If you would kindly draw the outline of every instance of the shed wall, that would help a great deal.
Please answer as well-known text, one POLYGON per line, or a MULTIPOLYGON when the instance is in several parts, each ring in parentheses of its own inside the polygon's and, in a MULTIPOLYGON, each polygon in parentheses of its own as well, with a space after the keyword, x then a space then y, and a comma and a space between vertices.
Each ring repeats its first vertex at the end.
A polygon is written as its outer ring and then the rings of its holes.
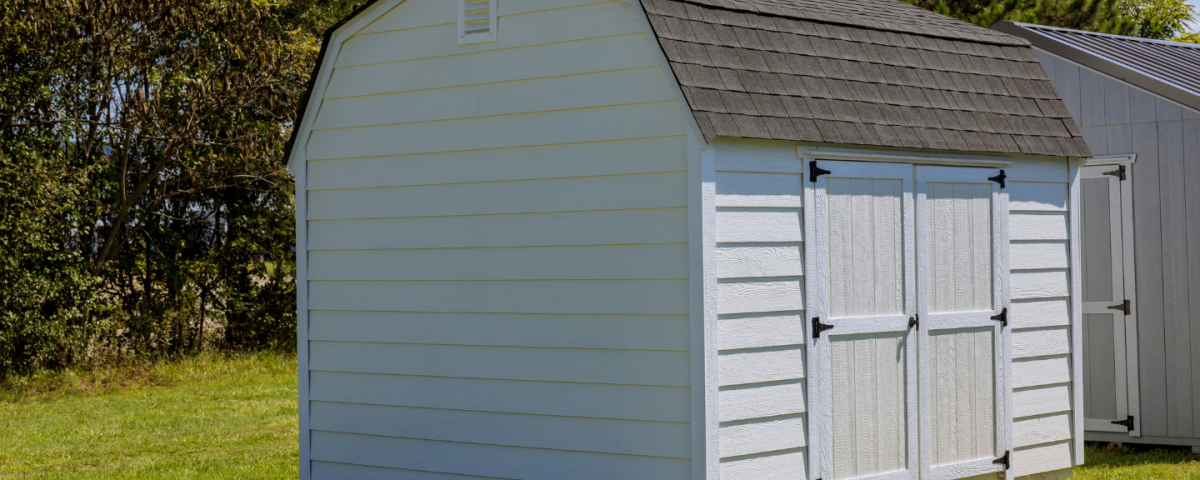
MULTIPOLYGON (((721 456, 723 478, 769 478, 773 475, 804 478, 808 444, 806 408, 807 397, 804 298, 803 168, 794 143, 727 139, 716 140, 717 254, 715 261, 719 283, 721 456), (769 429, 791 422, 794 435, 769 429), (745 433, 755 433, 754 442, 745 441, 745 433)), ((1009 171, 1008 189, 1010 213, 1011 305, 1014 442, 1013 473, 1016 477, 1054 472, 1058 476, 1070 471, 1074 457, 1072 404, 1071 293, 1069 205, 1070 170, 1067 159, 1018 157, 1009 171)))
POLYGON ((671 79, 631 5, 616 1, 510 0, 499 2, 498 43, 457 45, 455 1, 406 0, 344 42, 306 145, 307 160, 310 424, 314 478, 444 478, 491 477, 545 479, 688 479, 692 446, 690 371, 687 118, 671 79))
POLYGON ((1138 333, 1138 366, 1141 412, 1130 412, 1138 417, 1143 437, 1200 438, 1200 308, 1192 308, 1190 302, 1200 297, 1200 208, 1185 208, 1189 205, 1200 205, 1200 191, 1187 187, 1200 181, 1200 112, 1196 111, 1063 58, 1038 50, 1042 63, 1079 124, 1094 155, 1138 154, 1129 178, 1133 182, 1134 236, 1138 333))
POLYGON ((712 263, 718 276, 718 307, 720 447, 721 479, 806 478, 808 429, 806 412, 807 398, 804 302, 803 168, 794 143, 720 139, 713 144, 716 149, 716 199, 717 251, 712 263))

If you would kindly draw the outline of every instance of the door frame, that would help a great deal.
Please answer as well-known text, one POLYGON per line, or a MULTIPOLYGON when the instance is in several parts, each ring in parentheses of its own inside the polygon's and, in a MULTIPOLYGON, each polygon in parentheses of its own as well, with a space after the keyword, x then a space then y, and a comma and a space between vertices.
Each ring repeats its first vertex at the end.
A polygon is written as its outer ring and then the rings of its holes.
MULTIPOLYGON (((1114 167, 1125 167, 1127 178, 1119 182, 1121 199, 1120 228, 1122 263, 1125 298, 1131 302, 1130 314, 1125 316, 1125 345, 1124 352, 1126 369, 1127 413, 1134 416, 1133 430, 1127 433, 1132 437, 1141 437, 1140 386, 1138 371, 1138 337, 1137 332, 1138 322, 1137 311, 1134 236, 1133 232, 1134 222, 1133 216, 1132 167, 1136 160, 1136 154, 1091 157, 1085 160, 1080 172, 1080 183, 1083 179, 1083 168, 1103 166, 1114 167)), ((1086 419, 1084 419, 1084 430, 1089 432, 1086 419)), ((1079 321, 1082 330, 1082 314, 1079 321)), ((1079 207, 1081 212, 1083 207, 1082 202, 1079 207)))
MULTIPOLYGON (((808 278, 825 280, 806 281, 806 328, 812 329, 807 320, 814 318, 829 319, 829 250, 827 229, 817 228, 821 219, 828 219, 827 195, 817 195, 818 190, 827 190, 829 176, 820 176, 814 184, 809 174, 810 162, 816 162, 818 167, 851 177, 893 179, 902 180, 902 215, 905 261, 903 266, 905 291, 903 316, 907 318, 916 313, 916 254, 915 231, 908 230, 916 219, 914 184, 915 170, 911 164, 803 158, 805 171, 805 219, 806 239, 812 242, 805 247, 806 265, 812 270, 808 278)), ((830 396, 831 370, 829 332, 816 339, 810 329, 809 333, 809 430, 810 478, 832 478, 832 408, 830 396)), ((874 480, 920 478, 919 435, 919 387, 917 369, 918 362, 914 331, 910 326, 906 331, 906 373, 907 447, 906 458, 908 469, 863 477, 874 480)), ((872 323, 868 316, 865 321, 872 323)))

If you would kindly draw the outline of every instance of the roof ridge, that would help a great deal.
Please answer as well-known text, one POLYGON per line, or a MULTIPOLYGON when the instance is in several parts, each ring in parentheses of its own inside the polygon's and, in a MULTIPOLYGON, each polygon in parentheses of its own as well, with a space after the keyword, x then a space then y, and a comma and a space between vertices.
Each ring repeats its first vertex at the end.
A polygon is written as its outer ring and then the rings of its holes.
MULTIPOLYGON (((945 28, 935 28, 927 26, 928 22, 917 24, 908 24, 903 28, 892 26, 883 21, 851 15, 830 16, 820 13, 809 13, 804 10, 805 6, 797 4, 790 0, 673 0, 680 3, 733 12, 746 13, 793 20, 800 20, 833 25, 839 25, 888 32, 902 33, 933 38, 938 38, 994 45, 1028 45, 1024 39, 941 15, 899 0, 857 0, 851 4, 876 3, 888 3, 909 11, 925 20, 943 23, 948 27, 959 27, 960 31, 949 31, 945 28)), ((844 5, 836 0, 800 0, 815 4, 836 5, 844 5)))
POLYGON ((1171 47, 1193 49, 1200 49, 1200 44, 1195 44, 1139 37, 1119 35, 1114 34, 1051 26, 1018 22, 1010 22, 1024 28, 1036 30, 1050 30, 1090 36, 1111 38, 1117 40, 1156 44, 1171 47))

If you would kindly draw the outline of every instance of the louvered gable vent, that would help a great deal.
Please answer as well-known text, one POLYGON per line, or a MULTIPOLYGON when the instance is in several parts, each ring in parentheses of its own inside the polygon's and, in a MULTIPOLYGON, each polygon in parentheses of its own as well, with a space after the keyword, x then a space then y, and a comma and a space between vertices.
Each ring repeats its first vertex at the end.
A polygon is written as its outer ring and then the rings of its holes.
POLYGON ((496 41, 497 23, 497 0, 457 0, 459 5, 458 14, 458 44, 467 44, 496 41))

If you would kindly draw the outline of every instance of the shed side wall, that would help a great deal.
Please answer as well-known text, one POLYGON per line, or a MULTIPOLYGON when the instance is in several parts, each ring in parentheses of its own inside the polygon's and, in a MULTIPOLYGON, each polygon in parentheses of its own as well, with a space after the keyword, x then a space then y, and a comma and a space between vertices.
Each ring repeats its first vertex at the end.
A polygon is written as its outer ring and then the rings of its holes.
POLYGON ((691 452, 688 279, 687 120, 672 83, 633 8, 622 2, 512 0, 499 2, 498 42, 457 45, 455 1, 406 0, 344 43, 307 143, 310 394, 313 476, 319 478, 375 476, 561 479, 681 479, 689 477, 691 452))
POLYGON ((1200 203, 1200 192, 1188 187, 1200 181, 1200 113, 1071 61, 1039 50, 1039 57, 1078 123, 1094 155, 1138 154, 1129 179, 1133 182, 1134 236, 1138 333, 1138 368, 1141 411, 1130 413, 1138 417, 1143 437, 1200 438, 1200 308, 1191 307, 1192 300, 1200 297, 1200 208, 1185 208, 1200 203))
POLYGON ((718 278, 719 395, 721 479, 807 478, 807 395, 804 314, 803 186, 802 167, 794 143, 719 139, 713 143, 716 150, 716 199, 717 247, 713 264, 718 278))

